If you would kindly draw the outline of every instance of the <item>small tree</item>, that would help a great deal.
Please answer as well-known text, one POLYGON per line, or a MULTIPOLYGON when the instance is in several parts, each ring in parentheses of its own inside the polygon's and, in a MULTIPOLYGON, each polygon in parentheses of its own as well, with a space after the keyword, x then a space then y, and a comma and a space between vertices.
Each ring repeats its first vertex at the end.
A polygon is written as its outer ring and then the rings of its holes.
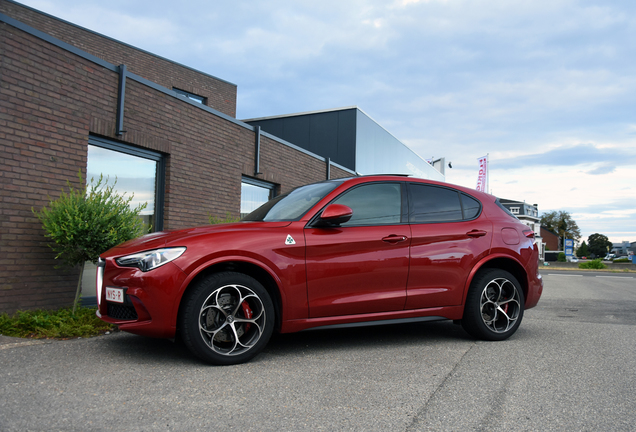
POLYGON ((139 216, 140 212, 147 207, 147 202, 133 209, 129 206, 134 196, 118 195, 114 189, 116 181, 108 187, 108 179, 104 180, 103 174, 96 183, 91 179, 91 185, 85 185, 80 172, 78 176, 82 187, 75 189, 67 180, 68 193, 63 192, 59 198, 49 202, 49 208, 44 207, 38 212, 32 209, 33 213, 41 222, 48 238, 52 241, 49 245, 56 254, 55 259, 61 259, 63 264, 72 267, 80 265, 80 273, 73 308, 73 315, 78 303, 85 261, 97 262, 100 254, 121 243, 143 234, 143 223, 139 216))
POLYGON ((576 254, 579 258, 586 257, 589 255, 588 247, 585 241, 583 241, 579 248, 577 250, 576 254))
MULTIPOLYGON (((552 211, 543 214, 540 221, 541 225, 546 227, 550 231, 558 235, 560 244, 565 239, 573 239, 577 241, 579 240, 581 236, 579 227, 568 212, 562 211, 552 211)), ((562 243, 561 247, 563 247, 562 243)))

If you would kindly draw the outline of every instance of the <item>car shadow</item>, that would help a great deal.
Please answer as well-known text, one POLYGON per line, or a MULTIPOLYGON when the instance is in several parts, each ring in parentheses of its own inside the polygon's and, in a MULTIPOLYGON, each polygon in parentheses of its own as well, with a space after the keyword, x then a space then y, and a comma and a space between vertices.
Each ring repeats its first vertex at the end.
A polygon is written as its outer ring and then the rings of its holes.
POLYGON ((300 351, 307 353, 329 350, 361 350, 382 347, 393 348, 414 345, 423 345, 447 341, 475 341, 459 325, 455 325, 452 321, 433 322, 385 325, 335 329, 312 330, 288 334, 274 334, 264 352, 275 355, 283 355, 300 351))
MULTIPOLYGON (((284 356, 296 357, 301 354, 305 356, 327 352, 336 352, 348 350, 360 351, 384 347, 388 349, 403 348, 414 345, 423 346, 435 343, 469 342, 474 340, 460 326, 448 321, 432 322, 335 329, 313 330, 287 334, 274 333, 264 351, 269 356, 277 357, 284 356)), ((141 336, 120 332, 102 338, 103 348, 120 361, 129 361, 137 364, 186 365, 194 366, 206 364, 191 353, 179 339, 172 341, 141 336)), ((264 356, 259 356, 252 361, 260 361, 264 356)))

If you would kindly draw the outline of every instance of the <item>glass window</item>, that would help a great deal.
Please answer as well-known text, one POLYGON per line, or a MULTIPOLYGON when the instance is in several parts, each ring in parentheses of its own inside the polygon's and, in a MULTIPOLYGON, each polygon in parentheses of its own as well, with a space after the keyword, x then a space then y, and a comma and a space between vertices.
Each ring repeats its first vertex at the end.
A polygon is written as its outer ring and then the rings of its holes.
POLYGON ((458 221, 462 220, 462 209, 460 203, 460 195, 458 191, 441 187, 419 184, 410 184, 409 219, 411 223, 442 222, 458 221))
POLYGON ((157 181, 160 169, 161 155, 153 152, 148 152, 113 142, 113 146, 106 147, 110 142, 91 139, 88 148, 87 173, 86 180, 88 184, 98 181, 101 174, 110 186, 116 182, 115 190, 118 194, 133 198, 130 204, 133 208, 140 204, 147 203, 146 208, 140 213, 144 223, 152 231, 157 231, 163 228, 162 218, 157 216, 158 208, 162 209, 158 202, 163 202, 163 196, 158 200, 157 181))
POLYGON ((473 198, 467 195, 462 193, 461 195, 463 211, 463 215, 465 220, 473 219, 479 215, 481 208, 480 202, 473 198))
POLYGON ((207 101, 207 98, 176 88, 173 87, 173 91, 174 91, 178 94, 182 95, 193 101, 206 105, 207 101))
POLYGON ((401 183, 373 183, 360 186, 346 192, 334 201, 334 203, 346 205, 353 210, 353 215, 350 220, 341 226, 379 225, 392 224, 397 224, 401 223, 401 183))
POLYGON ((291 221, 299 219, 317 203, 342 182, 340 181, 329 181, 320 183, 312 184, 300 187, 287 194, 279 196, 269 201, 242 219, 245 221, 291 221))
POLYGON ((241 206, 240 210, 241 218, 243 218, 257 209, 267 202, 273 197, 274 191, 274 185, 253 179, 243 178, 241 186, 241 206))

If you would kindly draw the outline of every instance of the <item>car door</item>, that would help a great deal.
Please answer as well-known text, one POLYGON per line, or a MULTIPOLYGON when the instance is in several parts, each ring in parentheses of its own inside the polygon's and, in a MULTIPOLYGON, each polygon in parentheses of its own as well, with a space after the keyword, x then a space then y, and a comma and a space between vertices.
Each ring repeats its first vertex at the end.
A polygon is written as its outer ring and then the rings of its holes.
POLYGON ((307 283, 310 317, 323 317, 403 310, 405 304, 409 259, 410 231, 403 208, 404 182, 380 182, 355 186, 342 194, 332 202, 350 207, 354 211, 351 219, 337 227, 325 228, 308 226, 305 231, 307 283))
POLYGON ((492 237, 492 223, 481 215, 481 204, 475 199, 452 188, 433 185, 410 183, 409 188, 409 218, 411 225, 411 265, 407 289, 406 309, 414 309, 457 305, 461 304, 465 283, 471 270, 480 259, 489 253, 492 237))

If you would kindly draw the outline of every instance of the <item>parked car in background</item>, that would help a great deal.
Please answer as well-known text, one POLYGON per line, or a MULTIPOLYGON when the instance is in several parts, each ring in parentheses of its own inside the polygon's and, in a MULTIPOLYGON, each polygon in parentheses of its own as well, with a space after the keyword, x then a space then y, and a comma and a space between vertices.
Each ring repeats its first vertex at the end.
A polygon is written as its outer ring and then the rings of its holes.
POLYGON ((128 332, 162 338, 182 338, 188 348, 201 359, 212 364, 235 364, 250 360, 265 347, 273 331, 285 333, 317 328, 330 328, 440 320, 457 320, 472 337, 490 341, 503 340, 514 334, 522 321, 524 310, 536 306, 544 287, 538 269, 538 250, 533 239, 535 233, 506 210, 495 197, 468 188, 414 178, 384 175, 332 180, 305 186, 273 199, 244 218, 241 222, 150 234, 125 243, 102 254, 98 266, 97 284, 98 316, 128 332))

